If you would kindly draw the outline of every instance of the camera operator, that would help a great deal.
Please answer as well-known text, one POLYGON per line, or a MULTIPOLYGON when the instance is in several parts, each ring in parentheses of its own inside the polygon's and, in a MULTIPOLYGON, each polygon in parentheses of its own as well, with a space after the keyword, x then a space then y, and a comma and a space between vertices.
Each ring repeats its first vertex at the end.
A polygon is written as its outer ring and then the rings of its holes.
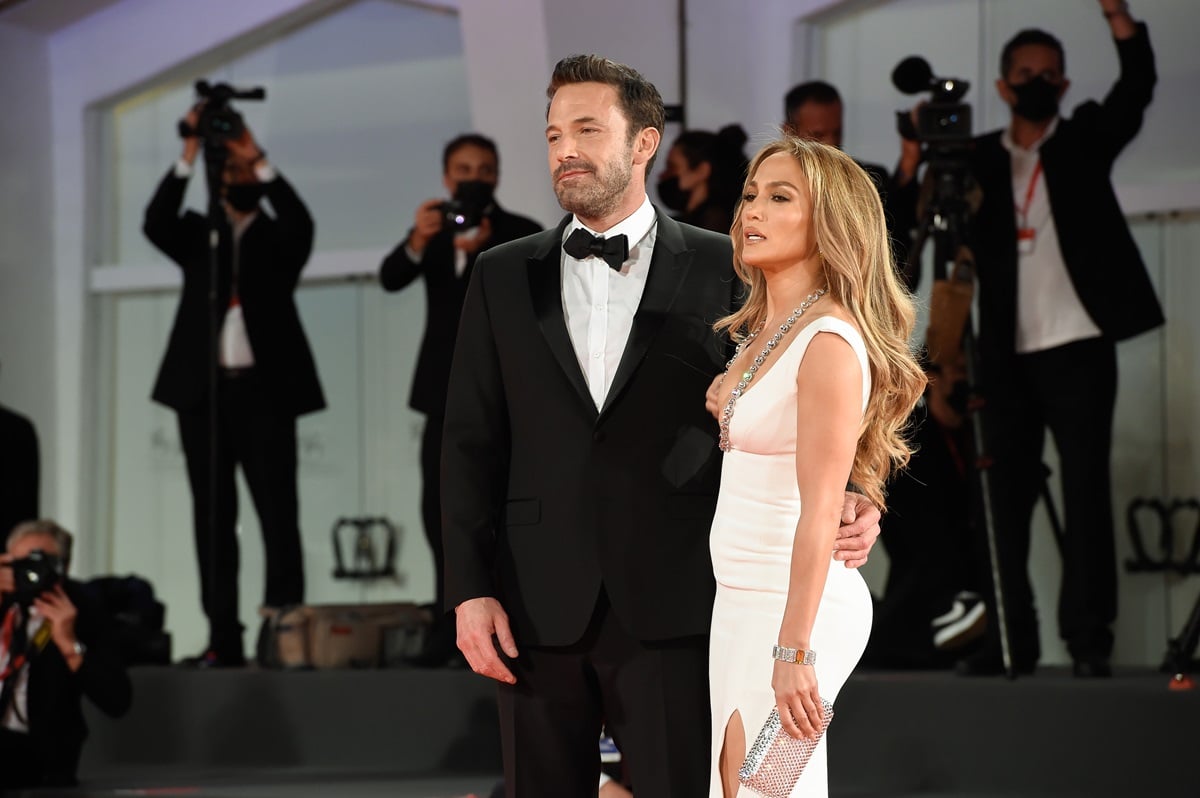
POLYGON ((414 664, 439 667, 458 657, 453 619, 442 615, 444 579, 440 514, 440 453, 448 379, 464 297, 476 257, 486 249, 541 231, 540 225, 528 218, 510 213, 500 207, 493 196, 499 181, 499 155, 494 141, 482 135, 469 132, 446 143, 443 153, 443 184, 452 200, 430 199, 418 206, 410 232, 380 266, 380 280, 386 292, 399 292, 419 277, 424 279, 426 298, 426 325, 413 378, 409 407, 427 416, 421 447, 422 491, 422 517, 427 539, 434 555, 436 592, 435 621, 424 650, 413 659, 414 664))
MULTIPOLYGON (((1110 477, 1110 455, 1117 382, 1115 343, 1161 325, 1164 316, 1109 179, 1114 160, 1138 132, 1157 77, 1146 25, 1133 21, 1124 0, 1096 0, 1115 38, 1121 74, 1102 102, 1085 101, 1070 118, 1059 116, 1059 103, 1068 88, 1062 46, 1054 36, 1041 30, 1021 30, 1003 49, 997 91, 1013 112, 1009 127, 977 138, 969 165, 984 194, 973 228, 979 287, 979 341, 988 441, 995 463, 990 469, 996 538, 1014 667, 1019 672, 1031 672, 1040 654, 1037 623, 1027 565, 1032 511, 1043 479, 1041 458, 1046 427, 1052 432, 1061 460, 1065 529, 1058 620, 1078 677, 1108 677, 1116 611, 1116 565, 1110 477)), ((994 632, 987 646, 959 664, 961 674, 989 674, 1001 672, 1000 644, 994 632)))
MULTIPOLYGON (((304 577, 298 517, 296 417, 324 408, 324 397, 294 299, 295 289, 313 246, 314 223, 306 207, 235 114, 231 137, 205 143, 199 134, 218 125, 205 122, 204 102, 188 112, 180 132, 187 132, 181 158, 164 177, 145 212, 144 231, 148 239, 183 270, 183 290, 152 398, 176 411, 193 500, 193 518, 203 606, 211 631, 206 651, 184 663, 204 667, 237 667, 245 664, 239 616, 236 466, 240 463, 258 512, 264 542, 266 571, 263 617, 304 600, 304 577), (211 463, 209 379, 211 351, 209 220, 195 211, 179 212, 200 147, 224 148, 226 158, 220 192, 224 218, 219 219, 217 297, 219 366, 216 389, 216 464, 211 463), (259 205, 263 197, 270 201, 273 217, 259 205), (215 497, 210 486, 210 467, 216 472, 215 497)), ((218 121, 228 126, 230 110, 218 121)))
MULTIPOLYGON (((911 241, 911 231, 915 227, 918 190, 916 175, 921 160, 921 147, 917 140, 901 136, 901 156, 895 171, 891 176, 883 166, 856 160, 872 179, 880 193, 897 264, 905 264, 911 241)), ((816 141, 841 149, 843 138, 843 103, 837 88, 823 81, 811 81, 794 86, 784 97, 785 116, 783 127, 785 132, 802 138, 816 141)))
POLYGON ((66 578, 71 552, 72 536, 52 521, 40 520, 21 523, 8 535, 5 554, 0 554, 0 752, 0 789, 73 785, 87 730, 80 701, 84 695, 101 710, 114 718, 123 715, 131 704, 131 684, 112 645, 106 617, 89 604, 80 584, 66 578))

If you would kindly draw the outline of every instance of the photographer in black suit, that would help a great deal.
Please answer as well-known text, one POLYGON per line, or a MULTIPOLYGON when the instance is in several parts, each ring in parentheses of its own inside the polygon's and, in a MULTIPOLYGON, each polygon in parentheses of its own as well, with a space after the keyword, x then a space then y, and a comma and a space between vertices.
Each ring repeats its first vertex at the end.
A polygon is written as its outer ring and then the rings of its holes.
MULTIPOLYGON (((1004 46, 997 91, 1013 111, 1010 126, 978 138, 971 154, 971 169, 984 194, 974 225, 979 289, 979 341, 989 445, 996 461, 991 470, 995 526, 1014 664, 1018 671, 1032 671, 1040 654, 1036 613, 1027 569, 1032 511, 1043 480, 1041 462, 1046 428, 1052 433, 1060 456, 1065 527, 1062 545, 1063 577, 1058 607, 1059 630, 1073 658, 1076 677, 1108 677, 1117 607, 1117 577, 1110 475, 1112 433, 1117 384, 1116 343, 1161 325, 1164 315, 1112 187, 1113 162, 1140 129, 1157 77, 1146 25, 1134 22, 1124 0, 1097 0, 1115 39, 1121 74, 1102 102, 1085 101, 1070 118, 1059 116, 1059 104, 1068 87, 1062 44, 1048 32, 1023 30, 1004 46)), ((999 640, 993 635, 988 646, 959 665, 964 674, 993 674, 1001 671, 999 640)))
POLYGON ((443 616, 444 590, 439 467, 448 378, 464 298, 477 255, 490 248, 542 230, 535 221, 503 210, 493 197, 499 181, 499 155, 493 140, 473 133, 458 136, 446 144, 443 153, 443 184, 452 200, 430 199, 418 206, 410 232, 380 266, 380 281, 387 292, 401 291, 419 277, 424 279, 426 298, 426 326, 420 347, 410 398, 410 407, 426 416, 421 452, 423 525, 435 561, 435 622, 424 650, 412 660, 416 665, 440 667, 457 655, 452 619, 443 616))
POLYGON ((85 696, 104 713, 117 718, 127 711, 131 702, 131 684, 111 643, 107 618, 88 602, 80 584, 66 578, 71 552, 72 536, 52 521, 24 521, 8 535, 5 554, 0 555, 0 789, 73 785, 87 730, 80 701, 85 696))
MULTIPOLYGON (((264 616, 304 600, 304 572, 298 519, 296 417, 324 408, 325 401, 293 295, 313 247, 314 223, 293 187, 277 172, 246 127, 238 137, 227 140, 222 197, 225 217, 219 223, 217 294, 219 364, 217 382, 217 451, 215 499, 210 482, 209 366, 211 354, 209 221, 201 213, 179 211, 201 142, 197 137, 185 138, 182 157, 164 177, 145 212, 144 231, 148 239, 182 269, 183 289, 168 346, 154 388, 153 399, 176 410, 193 499, 194 523, 203 605, 211 629, 207 650, 188 663, 204 667, 234 667, 244 665, 242 629, 238 616, 238 566, 236 466, 240 464, 255 502, 264 540, 266 567, 264 616), (269 215, 259 203, 267 198, 275 215, 269 215), (215 525, 209 515, 216 506, 215 525)), ((189 130, 197 130, 199 105, 185 119, 189 130)))
MULTIPOLYGON (((855 160, 872 179, 880 194, 897 264, 905 264, 911 241, 911 233, 917 222, 916 213, 919 186, 916 176, 921 157, 920 142, 901 136, 901 155, 895 171, 891 174, 881 165, 855 160)), ((782 125, 785 131, 801 138, 812 140, 842 149, 844 104, 837 89, 825 81, 810 81, 795 86, 786 93, 784 100, 785 119, 782 125)), ((914 285, 913 279, 905 275, 910 288, 914 285)))

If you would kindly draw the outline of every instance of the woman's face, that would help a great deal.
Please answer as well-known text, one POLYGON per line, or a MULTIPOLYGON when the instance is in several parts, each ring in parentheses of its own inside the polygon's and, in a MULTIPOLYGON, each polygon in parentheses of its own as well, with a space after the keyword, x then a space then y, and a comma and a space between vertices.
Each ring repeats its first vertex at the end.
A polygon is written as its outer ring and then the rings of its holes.
POLYGON ((812 203, 806 178, 796 160, 789 153, 775 153, 763 160, 747 185, 740 210, 741 241, 734 243, 741 248, 742 260, 748 265, 765 270, 776 270, 802 262, 815 255, 817 250, 812 215, 812 203))
POLYGON ((699 164, 694 168, 690 166, 679 147, 672 147, 668 154, 664 177, 674 176, 678 177, 680 189, 689 193, 706 179, 708 170, 704 168, 707 164, 699 164))

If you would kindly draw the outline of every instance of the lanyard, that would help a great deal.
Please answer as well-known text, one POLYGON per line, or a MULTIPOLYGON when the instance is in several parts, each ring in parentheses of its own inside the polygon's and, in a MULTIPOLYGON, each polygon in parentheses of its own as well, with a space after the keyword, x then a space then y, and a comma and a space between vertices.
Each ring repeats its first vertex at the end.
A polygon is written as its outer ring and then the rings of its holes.
POLYGON ((15 627, 19 613, 18 608, 14 604, 6 614, 3 624, 2 638, 0 638, 0 649, 9 654, 9 662, 0 675, 0 682, 6 681, 9 677, 24 665, 26 658, 25 650, 15 655, 12 650, 15 627))
POLYGON ((1023 204, 1017 210, 1021 227, 1028 227, 1028 216, 1031 205, 1039 179, 1042 173, 1042 163, 1039 156, 1031 177, 1027 186, 1023 204))

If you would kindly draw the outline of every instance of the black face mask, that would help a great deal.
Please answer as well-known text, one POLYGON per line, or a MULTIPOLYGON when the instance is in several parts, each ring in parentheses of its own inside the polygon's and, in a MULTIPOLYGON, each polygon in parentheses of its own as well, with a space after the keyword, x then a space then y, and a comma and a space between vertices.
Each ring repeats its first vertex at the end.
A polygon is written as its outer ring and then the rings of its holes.
POLYGON ((1061 87, 1048 81, 1043 77, 1037 76, 1022 84, 1014 85, 1010 83, 1009 87, 1016 94, 1016 102, 1012 109, 1015 114, 1033 122, 1040 122, 1050 119, 1058 113, 1059 107, 1058 95, 1061 87))
POLYGON ((680 188, 678 176, 673 176, 659 181, 657 188, 658 195, 664 206, 671 210, 680 211, 686 210, 691 193, 680 188))
POLYGON ((248 213, 257 209, 261 200, 265 193, 265 186, 260 183, 235 183, 227 186, 225 198, 229 205, 237 212, 248 213))

